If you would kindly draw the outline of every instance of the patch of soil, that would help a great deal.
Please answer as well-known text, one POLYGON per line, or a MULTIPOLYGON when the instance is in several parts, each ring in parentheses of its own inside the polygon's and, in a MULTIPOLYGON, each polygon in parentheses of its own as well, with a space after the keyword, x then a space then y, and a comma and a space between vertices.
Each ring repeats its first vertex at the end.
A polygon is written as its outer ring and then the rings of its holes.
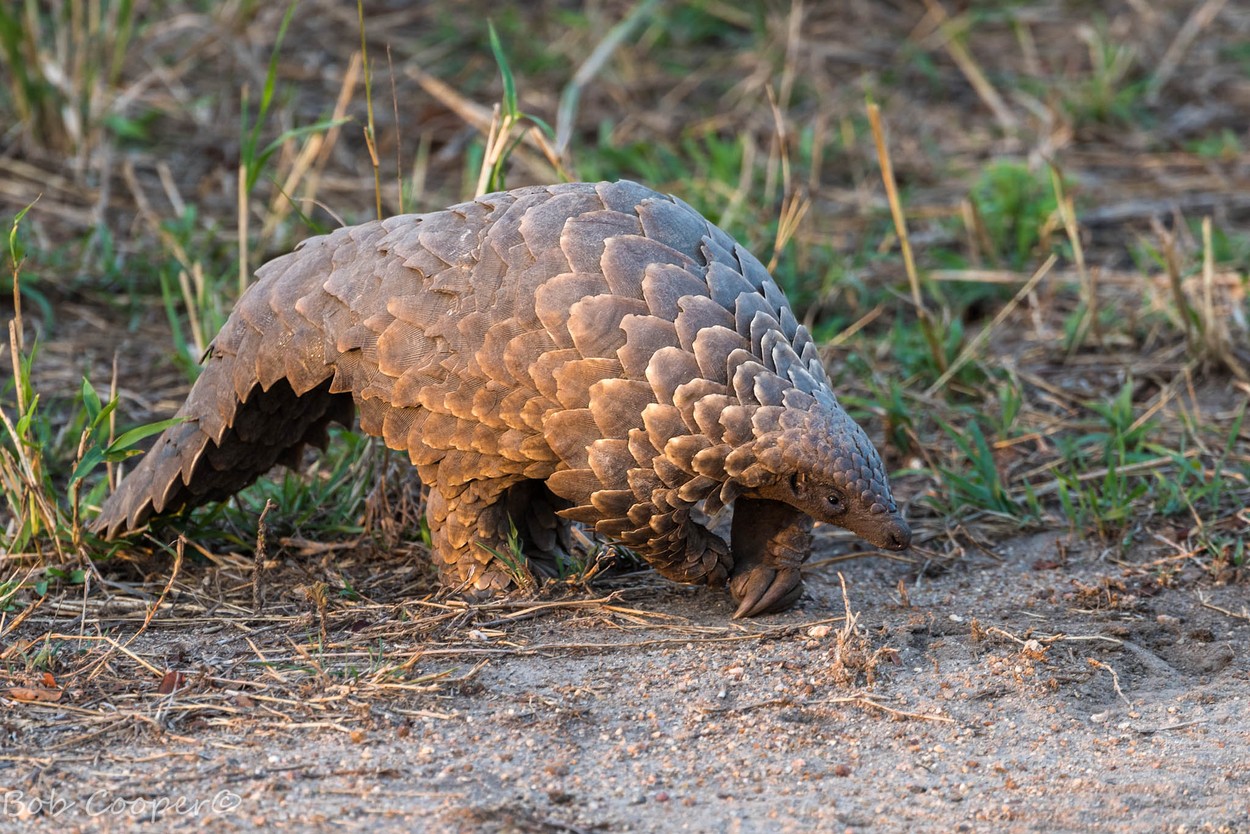
MULTIPOLYGON (((506 832, 1110 831, 1250 831, 1250 622, 1244 585, 1219 586, 1181 569, 1162 585, 1151 570, 1106 562, 1097 551, 1047 534, 1011 537, 992 555, 967 556, 933 577, 900 560, 860 559, 840 565, 856 623, 846 627, 838 574, 830 567, 816 569, 796 610, 752 621, 731 621, 732 604, 721 592, 674 586, 648 573, 604 581, 592 591, 486 609, 384 600, 403 564, 384 561, 355 586, 374 600, 300 605, 291 589, 310 560, 289 560, 267 584, 287 594, 258 617, 246 611, 250 590, 233 565, 186 564, 177 579, 187 593, 164 606, 136 640, 144 609, 97 611, 102 637, 124 647, 49 704, 5 702, 0 831, 28 831, 32 823, 64 830, 121 831, 154 816, 160 829, 506 832), (195 614, 196 587, 221 590, 221 611, 195 614), (128 692, 105 684, 129 670, 135 675, 128 692)), ((64 611, 38 611, 18 632, 48 636, 47 619, 62 620, 52 640, 84 652, 91 642, 67 601, 64 611)), ((835 552, 830 536, 821 536, 823 554, 835 552)))

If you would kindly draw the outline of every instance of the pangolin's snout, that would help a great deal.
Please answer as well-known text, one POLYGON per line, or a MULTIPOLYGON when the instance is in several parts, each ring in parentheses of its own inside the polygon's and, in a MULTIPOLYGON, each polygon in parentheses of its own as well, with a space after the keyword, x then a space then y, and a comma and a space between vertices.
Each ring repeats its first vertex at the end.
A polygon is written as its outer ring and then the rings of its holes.
POLYGON ((910 546, 912 535, 909 525, 900 517, 895 516, 888 519, 881 531, 881 540, 873 542, 878 546, 891 550, 904 550, 910 546))

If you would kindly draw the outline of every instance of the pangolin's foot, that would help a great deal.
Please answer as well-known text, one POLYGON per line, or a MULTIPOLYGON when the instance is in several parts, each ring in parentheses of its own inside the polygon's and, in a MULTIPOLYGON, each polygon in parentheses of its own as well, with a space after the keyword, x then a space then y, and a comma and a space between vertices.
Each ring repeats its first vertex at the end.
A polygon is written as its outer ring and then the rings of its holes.
POLYGON ((738 604, 734 618, 750 617, 784 610, 794 605, 802 594, 803 587, 800 566, 810 553, 812 520, 808 516, 786 504, 776 501, 742 497, 735 502, 732 529, 734 568, 729 589, 732 597, 738 604))
POLYGON ((794 605, 802 594, 803 588, 801 573, 797 567, 776 569, 760 564, 734 576, 730 583, 729 589, 732 597, 738 606, 733 616, 737 618, 752 617, 785 610, 794 605))
POLYGON ((536 582, 528 562, 524 557, 518 558, 505 549, 493 548, 489 551, 483 550, 481 559, 462 559, 458 562, 439 565, 440 582, 447 593, 470 602, 480 602, 518 588, 525 590, 534 588, 536 582), (500 558, 496 553, 507 554, 500 558))

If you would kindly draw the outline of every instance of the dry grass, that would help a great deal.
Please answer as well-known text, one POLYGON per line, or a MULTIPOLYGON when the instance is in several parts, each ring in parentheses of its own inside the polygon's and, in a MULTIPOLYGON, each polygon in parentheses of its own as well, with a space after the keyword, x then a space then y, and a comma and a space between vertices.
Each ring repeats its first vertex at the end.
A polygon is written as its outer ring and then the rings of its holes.
POLYGON ((433 594, 432 581, 412 552, 326 554, 318 565, 290 559, 266 571, 264 610, 252 610, 252 559, 243 555, 215 556, 212 564, 129 564, 128 578, 89 577, 78 592, 44 597, 15 616, 0 615, 2 683, 0 695, 23 706, 11 719, 63 737, 33 757, 49 757, 102 737, 175 739, 206 727, 236 733, 286 731, 313 726, 355 734, 437 710, 437 695, 471 690, 482 665, 503 657, 569 657, 633 652, 657 647, 746 643, 803 634, 835 619, 794 625, 732 624, 711 627, 630 604, 651 596, 658 581, 648 573, 602 581, 596 596, 577 584, 548 583, 539 597, 507 598, 471 604, 433 594), (565 637, 545 642, 516 642, 515 626, 551 617, 566 621, 565 637), (591 626, 608 626, 619 636, 608 642, 579 642, 577 632, 591 626))

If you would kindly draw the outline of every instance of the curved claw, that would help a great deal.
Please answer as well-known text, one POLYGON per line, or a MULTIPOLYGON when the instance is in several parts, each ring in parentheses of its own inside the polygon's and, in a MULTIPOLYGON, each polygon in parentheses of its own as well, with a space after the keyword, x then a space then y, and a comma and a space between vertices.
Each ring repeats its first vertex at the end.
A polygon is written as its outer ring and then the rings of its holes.
POLYGON ((775 569, 761 565, 756 566, 735 576, 730 584, 731 596, 740 604, 734 614, 734 618, 752 617, 784 610, 794 605, 802 594, 803 586, 800 571, 796 568, 775 569))

